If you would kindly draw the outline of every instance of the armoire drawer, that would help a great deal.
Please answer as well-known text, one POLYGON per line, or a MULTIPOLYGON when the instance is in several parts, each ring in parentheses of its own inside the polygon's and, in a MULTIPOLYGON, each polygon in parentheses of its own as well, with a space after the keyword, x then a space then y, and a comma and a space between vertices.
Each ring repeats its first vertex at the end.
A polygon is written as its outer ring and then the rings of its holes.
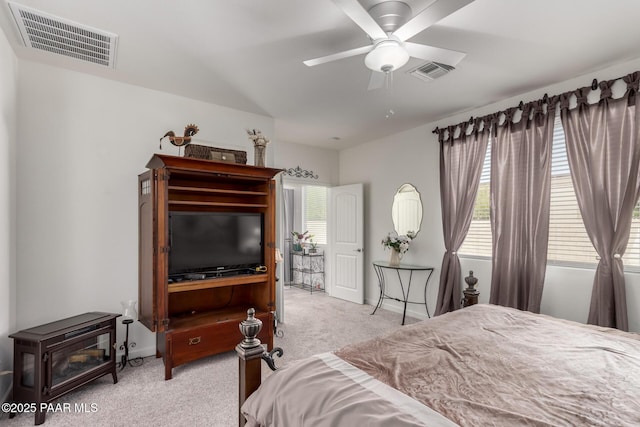
MULTIPOLYGON (((166 341, 167 356, 171 358, 173 366, 199 359, 206 356, 233 350, 244 338, 239 329, 240 320, 234 319, 227 321, 203 325, 182 330, 168 330, 165 337, 166 341)), ((258 337, 265 344, 270 343, 269 337, 273 335, 272 321, 270 313, 263 313, 255 316, 263 322, 263 327, 258 337)))

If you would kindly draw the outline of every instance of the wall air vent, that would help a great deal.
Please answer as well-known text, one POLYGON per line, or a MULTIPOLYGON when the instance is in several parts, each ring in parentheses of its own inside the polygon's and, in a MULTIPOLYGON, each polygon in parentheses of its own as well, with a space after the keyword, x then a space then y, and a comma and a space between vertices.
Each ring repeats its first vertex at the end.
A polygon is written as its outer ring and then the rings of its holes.
POLYGON ((8 2, 12 13, 24 43, 28 47, 34 48, 115 69, 115 61, 117 41, 117 35, 83 25, 61 18, 12 2, 8 2))
POLYGON ((448 65, 435 62, 428 62, 408 71, 408 73, 424 81, 431 81, 436 79, 454 70, 455 67, 448 65))

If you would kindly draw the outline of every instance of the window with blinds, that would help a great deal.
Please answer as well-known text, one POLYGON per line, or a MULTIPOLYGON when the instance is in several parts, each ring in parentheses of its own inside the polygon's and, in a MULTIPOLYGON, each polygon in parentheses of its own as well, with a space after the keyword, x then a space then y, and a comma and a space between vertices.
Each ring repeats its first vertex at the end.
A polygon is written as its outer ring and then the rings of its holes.
POLYGON ((597 264, 597 254, 586 232, 577 201, 569 169, 566 147, 564 130, 559 115, 555 118, 553 138, 552 157, 550 214, 549 233, 549 241, 547 257, 548 263, 597 264))
POLYGON ((459 254, 490 257, 492 253, 492 239, 490 219, 490 176, 491 154, 491 138, 488 144, 475 203, 473 216, 468 233, 462 245, 458 251, 459 254))
POLYGON ((313 241, 318 244, 326 244, 327 240, 327 188, 322 186, 304 186, 304 206, 303 229, 309 231, 309 234, 313 235, 313 241))
MULTIPOLYGON (((577 201, 570 174, 566 150, 564 130, 559 116, 555 120, 552 151, 552 168, 548 258, 548 263, 555 264, 594 266, 598 261, 597 254, 586 232, 577 201)), ((490 257, 492 245, 489 211, 490 159, 491 145, 490 141, 484 163, 472 221, 467 237, 458 252, 462 255, 490 257)), ((623 259, 625 266, 640 267, 640 204, 637 204, 634 212, 629 242, 623 259)))

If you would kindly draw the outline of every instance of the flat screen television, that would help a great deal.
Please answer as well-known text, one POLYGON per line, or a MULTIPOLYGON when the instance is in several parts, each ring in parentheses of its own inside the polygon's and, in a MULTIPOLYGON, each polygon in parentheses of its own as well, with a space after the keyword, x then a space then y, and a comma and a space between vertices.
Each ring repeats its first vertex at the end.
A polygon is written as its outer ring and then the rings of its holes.
POLYGON ((169 215, 169 276, 182 275, 186 273, 208 273, 247 269, 251 269, 264 264, 263 249, 263 241, 264 227, 263 214, 257 213, 184 212, 172 211, 169 215))

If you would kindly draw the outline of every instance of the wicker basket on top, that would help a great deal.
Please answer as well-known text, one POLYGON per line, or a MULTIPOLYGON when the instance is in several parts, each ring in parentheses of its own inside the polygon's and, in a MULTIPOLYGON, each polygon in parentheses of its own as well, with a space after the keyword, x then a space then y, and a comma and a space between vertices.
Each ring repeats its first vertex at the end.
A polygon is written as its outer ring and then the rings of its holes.
POLYGON ((235 150, 224 148, 214 147, 195 144, 190 144, 185 147, 185 152, 184 156, 194 158, 219 161, 232 163, 243 164, 247 164, 247 155, 246 151, 235 150))

